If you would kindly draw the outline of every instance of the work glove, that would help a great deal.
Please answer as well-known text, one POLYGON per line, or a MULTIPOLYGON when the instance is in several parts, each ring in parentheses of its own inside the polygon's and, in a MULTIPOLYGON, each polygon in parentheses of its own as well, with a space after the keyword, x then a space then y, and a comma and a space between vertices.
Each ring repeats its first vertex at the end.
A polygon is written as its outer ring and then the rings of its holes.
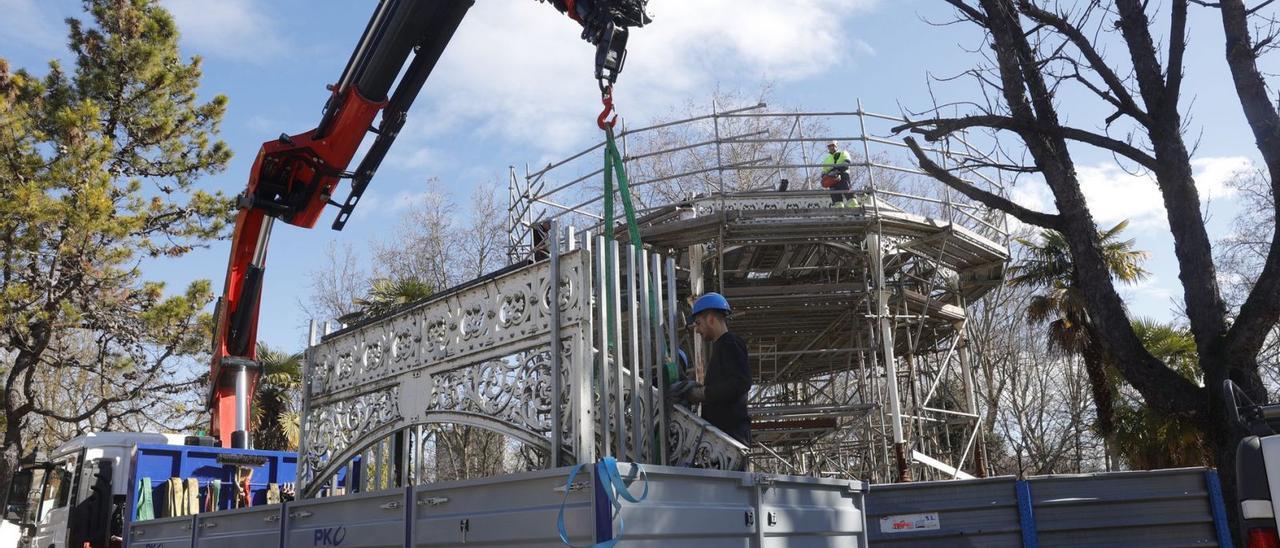
POLYGON ((694 403, 701 403, 705 401, 705 388, 700 382, 691 388, 685 396, 688 401, 694 403))
POLYGON ((697 384, 696 381, 690 380, 683 380, 671 384, 668 389, 667 395, 672 398, 682 398, 693 386, 697 384))
POLYGON ((696 403, 702 402, 705 398, 705 389, 702 384, 692 380, 684 380, 671 385, 668 392, 671 398, 676 399, 684 399, 691 402, 696 403))

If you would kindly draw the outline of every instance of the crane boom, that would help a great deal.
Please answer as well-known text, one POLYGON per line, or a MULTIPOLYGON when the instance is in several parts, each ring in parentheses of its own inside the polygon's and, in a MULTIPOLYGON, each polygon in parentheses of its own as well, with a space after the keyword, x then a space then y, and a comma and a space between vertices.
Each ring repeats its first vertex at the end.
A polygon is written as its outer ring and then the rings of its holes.
MULTIPOLYGON (((409 109, 474 0, 380 0, 337 83, 329 86, 331 93, 318 126, 297 135, 284 135, 263 144, 254 162, 246 188, 237 201, 237 214, 225 283, 217 305, 210 377, 209 405, 212 412, 212 433, 227 447, 249 448, 250 403, 261 373, 256 350, 259 309, 269 239, 275 220, 311 229, 329 204, 340 208, 331 228, 341 231, 404 124, 409 109), (347 170, 367 133, 376 135, 372 145, 354 170, 347 170), (342 179, 351 179, 351 189, 342 203, 332 198, 342 179)), ((645 0, 543 0, 582 25, 582 38, 597 46, 595 74, 603 89, 617 78, 624 63, 629 28, 646 24, 645 0)))

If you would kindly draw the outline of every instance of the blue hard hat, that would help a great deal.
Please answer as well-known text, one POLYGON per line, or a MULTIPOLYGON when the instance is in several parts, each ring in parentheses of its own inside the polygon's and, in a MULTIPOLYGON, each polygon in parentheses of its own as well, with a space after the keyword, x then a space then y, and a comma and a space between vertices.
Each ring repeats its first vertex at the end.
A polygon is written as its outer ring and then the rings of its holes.
POLYGON ((703 295, 696 300, 693 306, 692 311, 691 318, 696 318, 699 314, 708 310, 720 310, 727 315, 732 312, 728 301, 721 295, 715 292, 711 292, 703 295))

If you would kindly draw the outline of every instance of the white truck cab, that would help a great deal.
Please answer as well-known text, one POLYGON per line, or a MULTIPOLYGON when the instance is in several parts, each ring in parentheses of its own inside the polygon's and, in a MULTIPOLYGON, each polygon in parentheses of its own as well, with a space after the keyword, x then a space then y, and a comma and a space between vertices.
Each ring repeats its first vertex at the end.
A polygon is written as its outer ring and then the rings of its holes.
POLYGON ((13 477, 0 528, 0 548, 106 548, 119 545, 121 518, 129 487, 127 476, 133 449, 140 444, 184 445, 188 437, 178 434, 99 432, 79 436, 61 445, 48 455, 47 460, 22 467, 13 477))
POLYGON ((1228 416, 1248 433, 1238 444, 1235 464, 1237 496, 1239 503, 1239 536, 1248 548, 1280 548, 1280 528, 1277 523, 1275 501, 1280 501, 1280 404, 1260 405, 1255 403, 1231 381, 1227 379, 1223 386, 1224 395, 1228 416))

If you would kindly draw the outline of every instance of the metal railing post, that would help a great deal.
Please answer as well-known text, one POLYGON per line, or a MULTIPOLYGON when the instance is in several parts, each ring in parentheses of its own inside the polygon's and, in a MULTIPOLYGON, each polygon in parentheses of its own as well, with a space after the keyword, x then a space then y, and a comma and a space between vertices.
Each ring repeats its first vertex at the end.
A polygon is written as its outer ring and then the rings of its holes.
POLYGON ((561 467, 562 441, 562 424, 561 407, 563 378, 561 372, 562 353, 560 295, 561 260, 560 245, 560 224, 553 218, 550 222, 548 242, 550 256, 549 283, 550 332, 551 338, 550 344, 551 354, 550 359, 552 386, 551 419, 551 450, 550 459, 551 467, 556 468, 561 467))

